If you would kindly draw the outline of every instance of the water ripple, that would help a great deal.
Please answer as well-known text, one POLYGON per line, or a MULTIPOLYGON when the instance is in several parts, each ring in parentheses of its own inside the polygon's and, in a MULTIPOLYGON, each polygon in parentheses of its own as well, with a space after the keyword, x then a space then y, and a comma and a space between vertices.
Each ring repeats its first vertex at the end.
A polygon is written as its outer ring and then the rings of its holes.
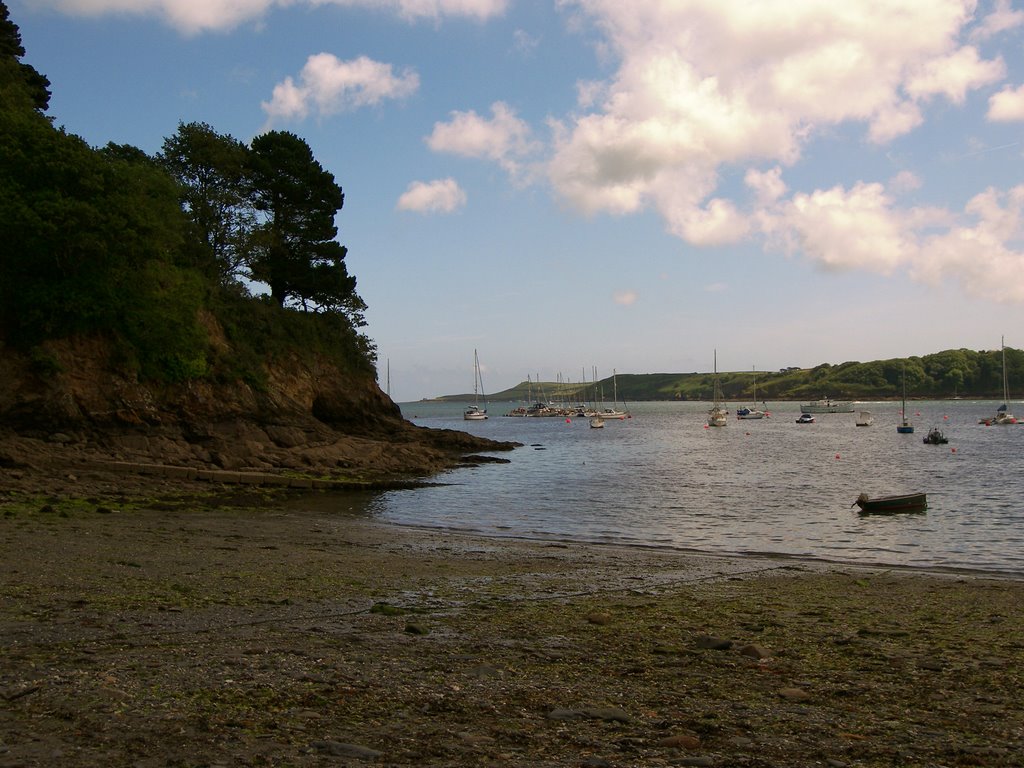
POLYGON ((869 404, 877 422, 870 428, 854 427, 854 414, 827 414, 808 426, 795 424, 795 404, 772 407, 773 419, 732 423, 724 429, 704 429, 705 407, 699 404, 665 403, 631 405, 635 418, 592 431, 585 420, 493 418, 483 422, 463 422, 457 406, 416 404, 416 424, 461 429, 492 438, 522 442, 508 465, 490 465, 449 473, 446 486, 382 494, 373 504, 373 512, 388 521, 505 535, 623 543, 728 553, 763 552, 857 562, 1020 571, 1024 562, 1024 505, 1020 504, 1024 427, 986 427, 976 424, 978 416, 994 410, 992 402, 916 403, 918 435, 896 434, 898 403, 869 404), (926 515, 860 516, 850 505, 862 490, 872 495, 924 491, 930 496, 926 515), (920 440, 931 424, 939 424, 950 439, 949 446, 926 446, 920 440))

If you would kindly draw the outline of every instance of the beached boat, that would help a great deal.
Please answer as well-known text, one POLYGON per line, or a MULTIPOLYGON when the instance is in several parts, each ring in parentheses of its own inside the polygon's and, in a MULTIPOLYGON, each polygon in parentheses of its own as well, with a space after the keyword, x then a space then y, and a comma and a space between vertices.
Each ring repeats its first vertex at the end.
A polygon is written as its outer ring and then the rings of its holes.
POLYGON ((801 404, 800 409, 802 413, 824 414, 825 413, 851 413, 855 411, 852 403, 848 401, 834 401, 827 397, 805 404, 801 404))
POLYGON ((717 349, 714 353, 713 403, 712 408, 708 411, 707 425, 715 427, 723 427, 727 425, 728 421, 728 412, 724 407, 722 400, 723 399, 719 380, 717 372, 717 349))
POLYGON ((488 418, 486 407, 486 398, 484 395, 484 407, 481 408, 479 402, 483 389, 482 381, 477 352, 478 351, 474 350, 474 396, 475 402, 466 408, 463 415, 464 420, 484 420, 488 418))
POLYGON ((1002 358, 1002 367, 1003 401, 1002 405, 997 410, 995 417, 983 417, 978 422, 987 426, 998 425, 1012 425, 1017 423, 1017 419, 1008 411, 1008 390, 1004 340, 1001 336, 1002 358))
POLYGON ((887 514, 911 512, 924 512, 927 508, 927 502, 926 493, 918 493, 883 496, 871 498, 865 493, 861 493, 853 504, 860 508, 861 513, 870 514, 887 514))

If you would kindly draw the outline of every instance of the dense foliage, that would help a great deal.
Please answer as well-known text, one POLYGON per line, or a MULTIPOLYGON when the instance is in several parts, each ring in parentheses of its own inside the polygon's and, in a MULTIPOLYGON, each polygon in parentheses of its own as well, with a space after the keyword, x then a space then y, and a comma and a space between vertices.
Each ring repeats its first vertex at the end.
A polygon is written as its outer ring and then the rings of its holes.
MULTIPOLYGON (((902 394, 904 370, 908 399, 938 399, 956 397, 1002 399, 1002 354, 1000 350, 977 351, 956 349, 919 357, 862 362, 846 362, 839 365, 822 364, 810 369, 789 368, 774 372, 721 372, 719 378, 726 399, 737 403, 753 401, 755 389, 757 400, 808 400, 821 398, 870 400, 900 398, 902 394)), ((655 373, 651 374, 619 374, 614 378, 601 379, 597 385, 597 399, 611 400, 616 390, 620 401, 711 400, 714 376, 710 373, 655 373)), ((508 390, 490 395, 491 400, 519 400, 542 399, 572 401, 594 401, 594 385, 583 388, 577 384, 541 384, 524 382, 508 390)), ((1010 397, 1019 396, 1024 386, 1024 351, 1008 348, 1005 352, 1010 397)), ((467 399, 472 395, 456 395, 451 399, 467 399)))
POLYGON ((319 165, 305 141, 290 133, 272 132, 256 138, 250 147, 203 124, 180 125, 155 158, 132 146, 111 144, 98 150, 53 125, 45 113, 49 99, 49 80, 20 60, 24 54, 18 29, 0 0, 0 233, 0 341, 30 353, 45 341, 85 334, 113 339, 121 361, 144 377, 172 382, 227 374, 257 381, 267 355, 325 355, 349 370, 371 371, 375 357, 374 345, 360 333, 365 307, 345 266, 346 249, 336 241, 335 218, 345 199, 333 176, 319 165), (223 328, 229 345, 213 347, 209 334, 213 327, 223 328), (270 297, 262 295, 261 285, 269 286, 270 297))

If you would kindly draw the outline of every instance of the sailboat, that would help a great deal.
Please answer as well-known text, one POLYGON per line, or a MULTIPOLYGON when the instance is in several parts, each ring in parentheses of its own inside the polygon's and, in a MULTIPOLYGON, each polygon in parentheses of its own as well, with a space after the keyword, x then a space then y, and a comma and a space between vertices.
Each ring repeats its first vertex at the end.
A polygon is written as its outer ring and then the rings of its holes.
POLYGON ((754 403, 752 407, 742 407, 736 410, 738 419, 761 419, 768 415, 766 411, 757 409, 756 404, 756 369, 753 369, 753 394, 752 399, 754 403))
POLYGON ((474 350, 474 404, 467 407, 464 413, 464 420, 484 420, 488 418, 486 407, 486 398, 484 394, 484 408, 481 409, 479 403, 480 397, 483 393, 483 389, 482 380, 478 358, 477 350, 474 350))
POLYGON ((715 350, 714 357, 713 403, 707 418, 707 426, 722 427, 727 425, 728 412, 724 407, 722 401, 722 394, 719 379, 717 372, 717 350, 715 350))
POLYGON ((996 425, 1010 425, 1018 423, 1016 418, 1008 412, 1008 388, 1006 366, 1004 337, 1001 337, 1002 359, 1003 399, 1003 403, 997 410, 996 416, 979 419, 979 423, 987 426, 996 425))
POLYGON ((613 369, 613 408, 604 408, 597 414, 603 419, 623 420, 630 417, 629 411, 623 410, 617 410, 618 401, 617 394, 617 372, 613 369))
POLYGON ((911 422, 907 419, 906 412, 906 391, 905 364, 903 367, 903 394, 901 416, 901 421, 897 426, 897 432, 901 434, 910 434, 914 432, 914 427, 911 422))

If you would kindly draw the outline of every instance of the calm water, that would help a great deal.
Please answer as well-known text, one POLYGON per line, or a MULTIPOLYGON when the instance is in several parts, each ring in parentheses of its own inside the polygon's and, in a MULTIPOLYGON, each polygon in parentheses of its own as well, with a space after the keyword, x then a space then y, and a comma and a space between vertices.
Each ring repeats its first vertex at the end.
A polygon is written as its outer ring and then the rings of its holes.
POLYGON ((875 415, 874 427, 855 427, 855 414, 818 414, 816 424, 797 425, 798 403, 769 404, 771 419, 731 422, 723 429, 705 429, 706 403, 631 403, 634 418, 592 430, 585 419, 499 417, 515 404, 489 404, 489 421, 464 422, 459 405, 420 403, 402 405, 405 416, 422 426, 453 428, 497 439, 521 442, 525 446, 505 455, 512 463, 457 470, 442 476, 443 487, 385 493, 372 502, 372 513, 391 522, 482 532, 486 534, 656 546, 724 553, 778 553, 852 562, 969 568, 1024 573, 1024 426, 987 427, 976 424, 980 416, 994 414, 997 404, 985 401, 912 402, 907 409, 918 431, 910 436, 895 433, 900 403, 861 403, 875 415), (850 505, 862 490, 872 496, 926 490, 930 506, 925 514, 863 517, 850 505), (923 445, 922 439, 931 425, 939 425, 951 442, 946 446, 923 445))

